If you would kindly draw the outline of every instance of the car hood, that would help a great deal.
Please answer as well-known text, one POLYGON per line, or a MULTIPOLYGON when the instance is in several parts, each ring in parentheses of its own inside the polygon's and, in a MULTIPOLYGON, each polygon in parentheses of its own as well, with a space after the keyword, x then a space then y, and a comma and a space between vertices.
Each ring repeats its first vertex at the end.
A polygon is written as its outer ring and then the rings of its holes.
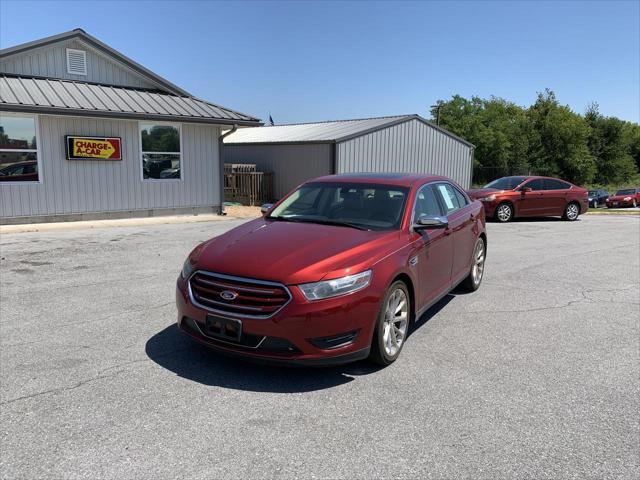
POLYGON ((200 245, 191 253, 191 261, 195 268, 229 275, 294 284, 318 281, 324 278, 334 278, 366 270, 396 247, 400 235, 399 231, 386 232, 361 230, 345 227, 305 223, 270 221, 261 218, 246 223, 200 245))
POLYGON ((475 200, 476 199, 482 198, 492 194, 496 194, 503 193, 505 190, 499 190, 491 188, 482 188, 480 189, 476 189, 466 190, 469 197, 475 200))
POLYGON ((608 197, 608 200, 611 201, 621 201, 625 198, 629 198, 628 197, 632 198, 636 195, 632 193, 633 194, 619 195, 612 195, 608 197))

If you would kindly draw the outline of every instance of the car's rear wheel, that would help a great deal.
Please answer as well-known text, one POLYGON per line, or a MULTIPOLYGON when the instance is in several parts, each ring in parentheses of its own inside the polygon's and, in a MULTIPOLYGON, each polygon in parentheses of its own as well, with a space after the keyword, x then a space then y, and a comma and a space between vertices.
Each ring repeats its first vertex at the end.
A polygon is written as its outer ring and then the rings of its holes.
POLYGON ((580 213, 580 209, 578 204, 574 202, 570 202, 565 208, 565 210, 562 218, 565 220, 570 221, 575 221, 578 217, 580 213))
POLYGON ((497 206, 495 213, 495 219, 500 222, 505 223, 511 221, 513 217, 513 206, 508 203, 502 203, 497 206))
POLYGON ((396 281, 388 289, 383 301, 381 310, 377 319, 371 347, 370 359, 377 364, 385 366, 394 362, 399 356, 407 336, 412 310, 411 302, 407 287, 403 281, 396 281))
POLYGON ((470 270, 469 274, 461 284, 464 289, 470 292, 476 291, 480 286, 483 277, 486 254, 486 246, 483 238, 479 237, 476 241, 473 253, 471 270, 470 270))

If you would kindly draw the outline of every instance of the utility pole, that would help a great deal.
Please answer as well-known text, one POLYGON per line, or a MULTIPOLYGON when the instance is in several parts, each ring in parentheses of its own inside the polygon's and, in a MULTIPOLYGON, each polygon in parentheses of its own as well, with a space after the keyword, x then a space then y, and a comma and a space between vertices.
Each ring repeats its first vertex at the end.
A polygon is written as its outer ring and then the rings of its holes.
POLYGON ((440 124, 440 111, 442 107, 442 104, 438 104, 436 105, 432 105, 431 108, 436 108, 436 123, 438 127, 440 124))

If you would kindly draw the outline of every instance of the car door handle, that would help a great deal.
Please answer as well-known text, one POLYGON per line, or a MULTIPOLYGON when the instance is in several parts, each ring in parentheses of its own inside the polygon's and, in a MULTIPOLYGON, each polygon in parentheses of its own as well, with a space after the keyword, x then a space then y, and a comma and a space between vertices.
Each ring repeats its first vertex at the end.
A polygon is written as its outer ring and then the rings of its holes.
POLYGON ((448 227, 443 230, 443 234, 446 236, 450 235, 452 232, 452 230, 448 227))

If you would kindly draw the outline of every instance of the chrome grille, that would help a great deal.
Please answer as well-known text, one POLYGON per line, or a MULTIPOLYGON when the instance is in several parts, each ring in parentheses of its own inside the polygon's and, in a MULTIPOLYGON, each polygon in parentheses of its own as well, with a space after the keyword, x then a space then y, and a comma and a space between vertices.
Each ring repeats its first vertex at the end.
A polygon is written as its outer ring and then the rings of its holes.
POLYGON ((291 296, 287 288, 279 283, 238 277, 202 271, 197 271, 189 278, 189 292, 193 303, 211 311, 243 317, 267 318, 275 314, 290 301, 291 296), (234 298, 224 298, 233 296, 234 298))

